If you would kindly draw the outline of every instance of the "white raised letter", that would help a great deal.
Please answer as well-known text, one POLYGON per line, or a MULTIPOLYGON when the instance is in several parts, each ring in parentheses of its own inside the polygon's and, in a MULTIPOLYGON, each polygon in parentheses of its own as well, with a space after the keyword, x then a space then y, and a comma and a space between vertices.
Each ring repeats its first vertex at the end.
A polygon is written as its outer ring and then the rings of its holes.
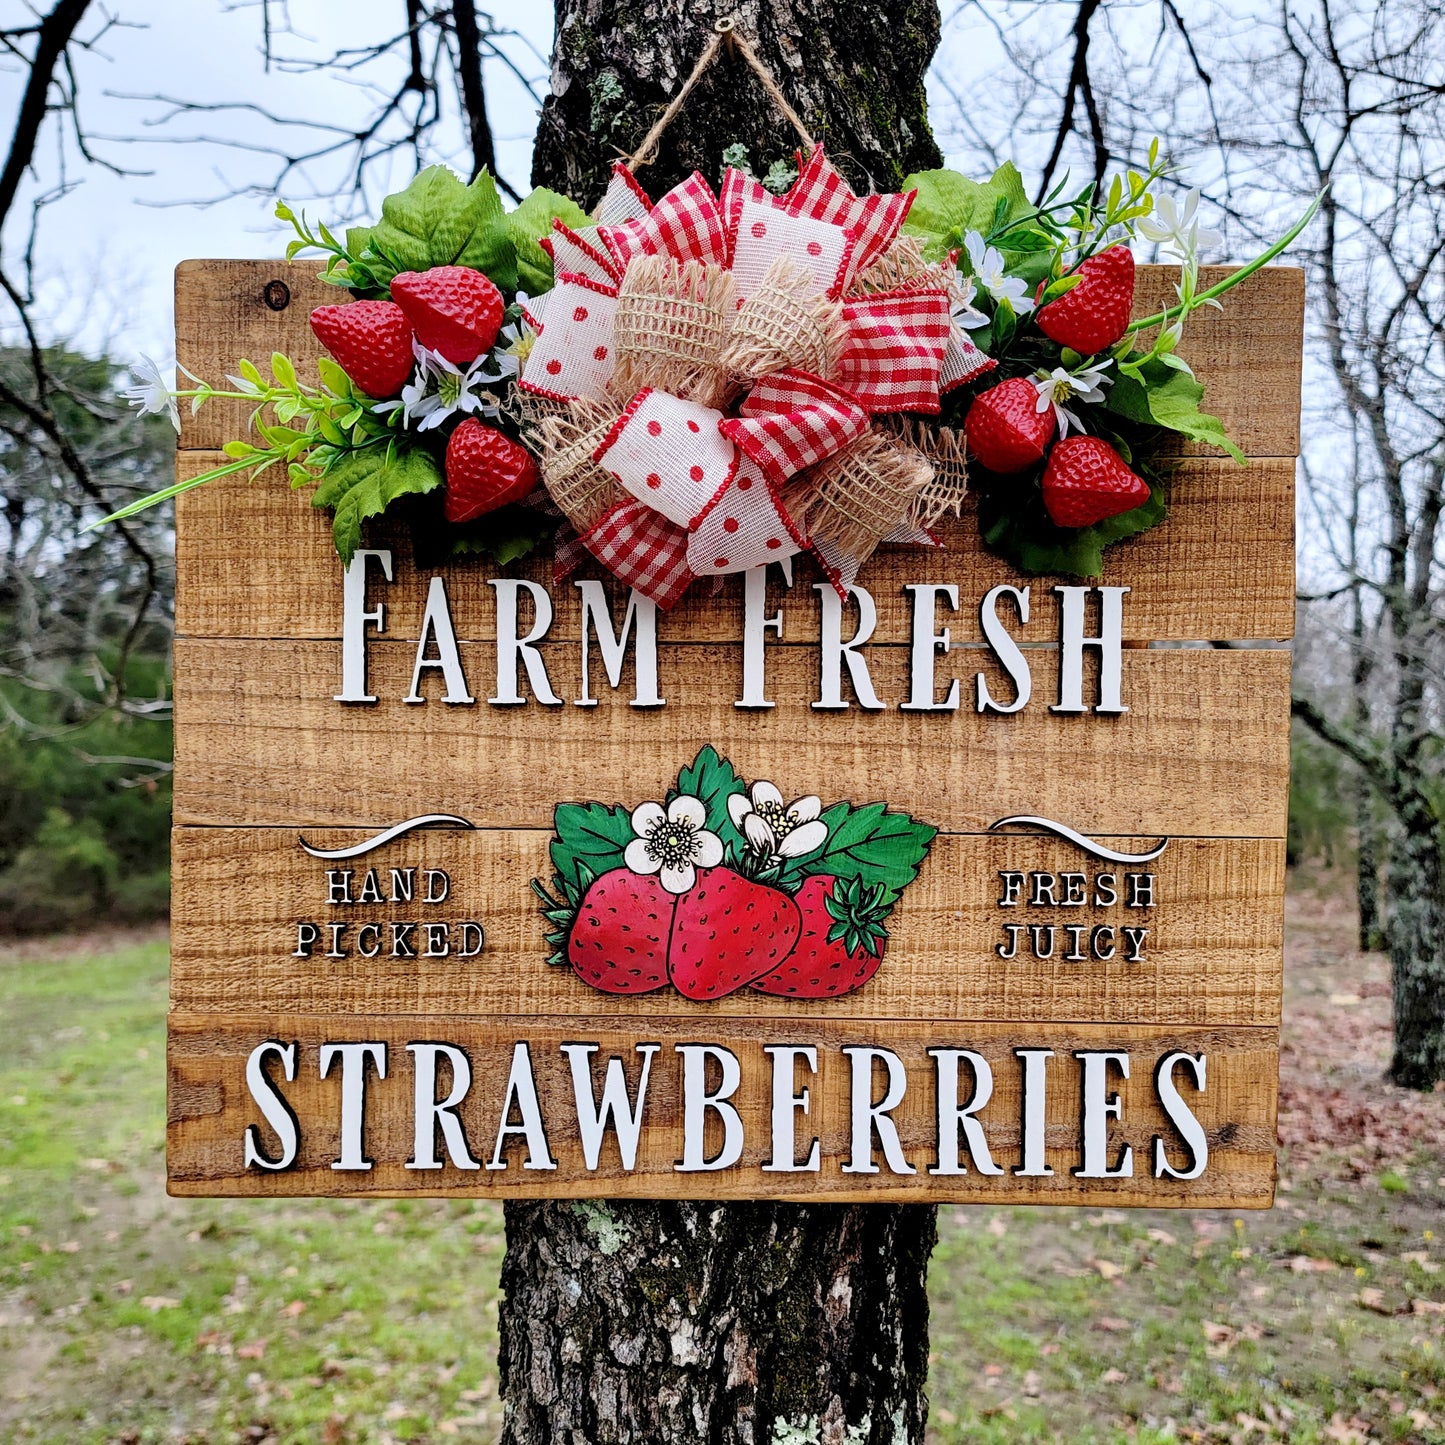
POLYGON ((910 698, 901 706, 901 710, 957 710, 959 706, 959 682, 955 678, 944 701, 935 701, 935 659, 940 653, 946 655, 951 645, 951 631, 946 627, 940 632, 934 633, 937 598, 942 594, 955 611, 959 605, 959 588, 952 584, 907 584, 905 590, 914 593, 913 606, 910 698))
POLYGON ((449 704, 471 704, 476 702, 469 692, 463 670, 443 578, 435 575, 430 581, 418 645, 410 693, 402 700, 406 703, 421 704, 427 700, 420 694, 419 682, 424 668, 440 668, 445 682, 443 701, 449 704), (433 634, 436 639, 438 655, 435 659, 426 657, 429 639, 433 634))
POLYGON ((1209 1153, 1207 1136, 1195 1115, 1183 1101, 1173 1080, 1174 1069, 1180 1064, 1186 1065, 1193 1074, 1196 1089, 1202 1092, 1206 1086, 1206 1056, 1202 1053, 1195 1057, 1184 1052, 1174 1052, 1161 1059, 1155 1074, 1157 1096, 1166 1114, 1183 1139, 1192 1156, 1190 1167, 1183 1170, 1176 1169, 1169 1163, 1162 1138, 1156 1136, 1153 1142, 1153 1173, 1155 1178, 1166 1176, 1182 1180, 1197 1179, 1205 1170, 1209 1153))
POLYGON ((493 705, 524 704, 518 685, 518 663, 524 664, 532 691, 544 705, 561 705, 562 700, 552 691, 543 659, 535 644, 545 636, 551 625, 553 610, 549 594, 540 584, 524 579, 493 578, 487 580, 497 593, 496 623, 497 649, 497 695, 488 700, 493 705), (518 598, 524 588, 531 596, 535 612, 534 625, 525 637, 518 637, 518 598))
POLYGON ((1024 1064, 1022 1096, 1022 1135, 1021 1164, 1014 1169, 1015 1176, 1052 1176, 1053 1170, 1046 1162, 1046 1104, 1045 1097, 1047 1060, 1053 1057, 1053 1051, 1046 1049, 1015 1049, 1015 1054, 1024 1064))
MULTIPOLYGON (((771 628, 780 639, 783 634, 781 609, 770 617, 765 612, 767 589, 767 564, 747 570, 744 575, 743 676, 742 695, 735 703, 735 708, 771 709, 776 705, 765 698, 765 632, 771 628)), ((786 585, 791 586, 791 572, 784 568, 786 585)))
POLYGON ((294 1081, 297 1067, 297 1043, 283 1044, 275 1040, 267 1040, 253 1049, 247 1060, 246 1080, 249 1091, 278 1140, 281 1152, 274 1160, 262 1152, 258 1146, 256 1125, 248 1125, 244 1133, 244 1166, 273 1171, 288 1169, 295 1160, 299 1141, 298 1122, 292 1109, 266 1073, 264 1065, 267 1053, 274 1053, 280 1058, 285 1081, 294 1081))
POLYGON ((980 619, 985 638, 1001 665, 1007 673, 1016 693, 1015 701, 1006 705, 994 700, 988 691, 985 674, 981 672, 976 675, 976 712, 1014 713, 1026 706, 1031 696, 1031 673, 1023 651, 1004 626, 997 612, 998 601, 1006 593, 1014 598, 1021 625, 1029 622, 1030 590, 1027 586, 1021 589, 1004 584, 991 588, 981 602, 980 619))
POLYGON ((845 1046, 842 1051, 851 1058, 851 1149, 849 1163, 842 1165, 842 1172, 878 1174, 879 1170, 872 1157, 872 1135, 876 1131, 890 1172, 902 1176, 916 1173, 903 1154, 896 1125, 887 1115, 903 1101, 907 1083, 906 1071, 900 1058, 889 1049, 860 1046, 845 1046), (872 1101, 873 1067, 875 1060, 883 1061, 889 1078, 884 1097, 876 1106, 872 1101))
POLYGON ((800 1111, 806 1117, 810 1111, 810 1089, 806 1085, 795 1095, 794 1090, 797 1058, 803 1058, 813 1075, 817 1073, 818 1065, 817 1047, 809 1045, 765 1045, 764 1049, 773 1059, 772 1103, 771 1112, 772 1158, 760 1167, 766 1172, 816 1172, 820 1170, 820 1144, 816 1137, 812 1140, 807 1158, 802 1164, 796 1163, 795 1113, 800 1111))
POLYGON ((1132 1149, 1125 1145, 1117 1169, 1108 1168, 1108 1119, 1122 1117, 1122 1106, 1118 1093, 1107 1093, 1110 1064, 1117 1064, 1122 1079, 1129 1079, 1129 1057, 1127 1053, 1102 1051, 1076 1051, 1074 1056, 1082 1062, 1082 1164, 1074 1173, 1079 1178, 1132 1178, 1132 1149))
POLYGON ((969 1050, 935 1047, 926 1051, 936 1059, 937 1078, 938 1164, 927 1172, 934 1175, 956 1175, 968 1172, 959 1157, 959 1132, 961 1128, 975 1168, 983 1175, 1002 1175, 1005 1171, 993 1161, 982 1126, 975 1116, 990 1100, 993 1089, 993 1077, 990 1065, 982 1055, 969 1050), (968 1104, 959 1105, 959 1060, 967 1060, 974 1075, 974 1088, 968 1104))
POLYGON ((368 1056, 375 1062, 378 1079, 385 1079, 387 1070, 387 1045, 383 1042, 359 1042, 355 1043, 323 1044, 320 1051, 320 1078, 326 1079, 333 1059, 339 1055, 342 1061, 341 1076, 340 1158, 331 1165, 332 1170, 370 1170, 374 1164, 362 1154, 366 1085, 365 1070, 368 1056))
POLYGON ((1122 599, 1129 587, 1097 587, 1056 586, 1053 590, 1062 597, 1058 702, 1049 710, 1061 713, 1079 713, 1087 710, 1083 701, 1083 650, 1087 645, 1100 650, 1099 701, 1093 710, 1100 713, 1122 713, 1129 710, 1121 702, 1122 654, 1122 599), (1084 637, 1085 598, 1092 589, 1100 593, 1100 634, 1095 637, 1084 637))
POLYGON ((677 1172, 715 1171, 731 1167, 741 1156, 744 1141, 742 1121, 736 1108, 726 1101, 736 1092, 742 1078, 738 1058, 725 1047, 703 1044, 683 1044, 674 1047, 683 1057, 684 1132, 683 1159, 674 1166, 677 1172), (724 1139, 717 1155, 711 1161, 705 1158, 704 1145, 707 1112, 714 1109, 723 1123, 724 1139), (706 1084, 707 1061, 710 1056, 717 1061, 721 1071, 719 1088, 708 1094, 706 1084))
POLYGON ((339 702, 375 703, 378 698, 367 693, 366 626, 373 625, 379 633, 385 629, 385 604, 379 602, 374 610, 366 611, 366 563, 372 557, 379 559, 386 581, 394 580, 391 549, 358 549, 344 572, 343 595, 342 690, 332 699, 339 702))
POLYGON ((589 691, 589 622, 595 633, 608 681, 614 689, 619 686, 628 638, 635 624, 635 691, 631 707, 659 707, 665 704, 658 692, 657 671, 657 611, 655 603, 630 588, 620 631, 614 635, 603 583, 595 580, 577 581, 581 602, 581 696, 575 705, 585 707, 597 706, 589 691))
POLYGON ((440 1127, 450 1162, 460 1170, 476 1170, 481 1166, 469 1153, 462 1123, 454 1112, 469 1090, 472 1076, 469 1059, 463 1051, 453 1046, 435 1043, 410 1043, 405 1045, 415 1058, 414 1133, 413 1158, 404 1165, 406 1169, 430 1170, 444 1167, 436 1155, 436 1128, 440 1127), (435 1099, 438 1055, 445 1055, 451 1067, 452 1087, 444 1101, 435 1099))
POLYGON ((508 1166, 502 1156, 505 1138, 510 1134, 522 1134, 526 1139, 528 1156, 523 1162, 523 1169, 554 1170, 558 1167, 550 1155, 541 1115, 529 1047, 525 1040, 515 1043, 511 1069, 503 1102, 493 1156, 486 1166, 490 1170, 504 1169, 508 1166), (515 1125, 508 1122, 514 1101, 519 1111, 521 1122, 515 1125))
POLYGON ((589 1171, 597 1168, 604 1134, 610 1117, 615 1131, 623 1169, 630 1171, 634 1168, 651 1062, 661 1046, 655 1043, 639 1044, 634 1047, 642 1060, 635 1106, 630 1101, 621 1057, 608 1058, 601 1104, 597 1103, 594 1091, 590 1055, 598 1051, 599 1044, 565 1043, 560 1046, 570 1063, 585 1165, 589 1171))
POLYGON ((882 710, 884 705, 879 701, 873 688, 866 660, 855 650, 868 642, 877 623, 876 605, 870 594, 862 588, 848 587, 847 595, 857 601, 860 621, 854 635, 846 644, 842 640, 842 600, 830 583, 814 584, 821 601, 820 665, 821 671, 820 698, 811 705, 816 710, 847 709, 850 705, 841 695, 841 666, 846 662, 852 687, 862 708, 869 710, 882 710))

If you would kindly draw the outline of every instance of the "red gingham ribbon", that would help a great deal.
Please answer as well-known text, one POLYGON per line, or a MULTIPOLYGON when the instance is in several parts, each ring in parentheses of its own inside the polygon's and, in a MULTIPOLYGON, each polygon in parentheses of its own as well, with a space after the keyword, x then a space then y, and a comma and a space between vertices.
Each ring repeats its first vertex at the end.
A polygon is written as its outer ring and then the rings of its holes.
POLYGON ((695 577, 687 562, 688 533, 643 503, 629 498, 610 509, 581 539, 584 546, 613 575, 654 602, 660 610, 667 611, 681 598, 695 577))
POLYGON ((849 338, 834 379, 870 412, 919 411, 938 412, 940 367, 953 329, 948 292, 940 290, 904 290, 845 299, 844 314, 849 326, 849 338))
POLYGON ((912 205, 916 192, 878 194, 859 198, 825 156, 823 146, 816 146, 806 161, 801 161, 797 180, 782 203, 790 213, 827 221, 857 231, 858 237, 853 262, 856 271, 861 271, 889 247, 897 235, 912 205))
POLYGON ((599 235, 621 267, 642 254, 665 254, 680 262, 694 260, 711 264, 726 264, 729 252, 726 226, 717 199, 701 173, 695 172, 661 198, 646 216, 614 226, 598 226, 599 235))
POLYGON ((777 488, 804 468, 838 452, 861 436, 868 426, 868 415, 851 396, 820 378, 795 368, 762 377, 743 402, 740 417, 724 420, 719 428, 756 464, 771 485, 777 488))

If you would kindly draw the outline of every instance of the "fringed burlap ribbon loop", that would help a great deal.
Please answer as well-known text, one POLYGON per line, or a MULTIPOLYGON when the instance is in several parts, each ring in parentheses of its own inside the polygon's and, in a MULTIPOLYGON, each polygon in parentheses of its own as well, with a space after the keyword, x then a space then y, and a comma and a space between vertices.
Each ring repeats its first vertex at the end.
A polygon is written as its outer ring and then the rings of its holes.
POLYGON ((784 492, 784 503, 799 529, 814 539, 826 539, 862 563, 885 537, 895 530, 933 478, 933 465, 918 449, 876 428, 807 472, 784 492))
POLYGON ((871 293, 880 293, 920 286, 938 286, 945 278, 945 272, 949 269, 928 263, 924 258, 919 243, 911 237, 900 234, 886 251, 857 277, 856 289, 871 293))
POLYGON ((579 534, 584 534, 627 495, 615 478, 592 459, 621 410, 615 407, 583 399, 571 403, 564 411, 546 417, 540 424, 542 476, 553 501, 579 534))
POLYGON ((912 526, 930 531, 947 515, 960 516, 964 497, 967 492, 967 465, 964 433, 950 428, 922 425, 914 417, 890 418, 884 427, 899 444, 916 449, 928 460, 933 469, 933 477, 914 500, 908 519, 912 526))
POLYGON ((825 377, 830 374, 846 344, 848 335, 841 302, 822 295, 811 272, 784 254, 773 261, 761 284, 736 312, 723 363, 734 376, 748 383, 768 374, 792 368, 825 377))
POLYGON ((722 267, 691 261, 681 264, 661 256, 646 256, 630 262, 620 287, 615 320, 615 366, 611 385, 615 394, 625 398, 649 386, 714 409, 725 406, 733 384, 721 360, 733 315, 734 282, 731 273, 722 267))
POLYGON ((573 402, 559 400, 514 386, 510 390, 504 406, 504 413, 515 421, 523 435, 523 439, 535 450, 541 450, 543 425, 549 418, 567 415, 573 408, 573 402))

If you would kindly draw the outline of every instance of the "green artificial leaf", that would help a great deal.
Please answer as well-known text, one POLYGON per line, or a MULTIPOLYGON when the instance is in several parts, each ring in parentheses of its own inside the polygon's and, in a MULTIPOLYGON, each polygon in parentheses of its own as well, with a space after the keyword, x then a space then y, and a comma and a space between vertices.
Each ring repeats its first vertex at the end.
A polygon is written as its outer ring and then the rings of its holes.
POLYGON ((979 183, 947 168, 911 174, 904 183, 904 188, 918 191, 902 230, 921 239, 926 260, 942 261, 950 250, 962 246, 966 233, 974 230, 986 235, 1029 210, 1021 176, 1012 163, 1004 163, 988 182, 979 183))
POLYGON ((553 283, 553 266, 551 258, 537 242, 551 232, 553 220, 559 218, 573 229, 590 225, 591 219, 581 207, 564 195, 544 187, 536 187, 505 219, 515 249, 518 287, 529 295, 535 296, 549 290, 553 283))
MULTIPOLYGON (((529 555, 555 532, 558 520, 527 506, 515 504, 499 508, 465 524, 447 524, 440 512, 428 523, 421 523, 424 529, 447 544, 447 556, 479 555, 489 557, 499 564, 505 564, 529 555)), ((439 565, 446 557, 436 555, 436 549, 428 549, 433 553, 425 566, 439 565)))
POLYGON ((703 747, 692 764, 680 771, 676 789, 668 794, 669 801, 680 794, 687 794, 697 797, 707 809, 706 829, 716 834, 725 845, 740 851, 746 847, 745 840, 733 823, 728 808, 728 798, 746 791, 745 784, 727 760, 720 757, 711 744, 703 747))
POLYGON ((510 231, 492 177, 484 170, 469 186, 444 165, 425 168, 404 190, 383 200, 381 221, 369 231, 366 264, 374 280, 389 282, 396 273, 453 264, 470 266, 487 274, 504 294, 516 291, 516 258, 510 231))
POLYGON ((624 865, 625 849, 635 836, 630 819, 630 809, 594 803, 562 803, 556 807, 554 817, 555 837, 549 848, 553 865, 564 880, 572 882, 581 890, 596 876, 624 865))
POLYGON ((830 874, 841 880, 859 879, 880 890, 877 907, 889 907, 914 878, 938 830, 916 821, 905 813, 889 811, 883 802, 856 808, 842 802, 825 810, 820 817, 828 829, 827 839, 819 849, 799 860, 799 871, 805 874, 830 874))
POLYGON ((1195 441, 1220 447, 1242 465, 1248 459, 1228 437, 1219 418, 1198 409, 1204 394, 1204 386, 1188 373, 1177 369, 1161 358, 1136 366, 1137 375, 1121 374, 1106 398, 1107 409, 1132 421, 1167 428, 1195 441))
POLYGON ((333 539, 344 565, 349 565, 360 542, 362 521, 380 514, 400 496, 429 493, 443 484, 443 472, 433 455, 418 447, 393 452, 391 446, 377 446, 345 453, 332 465, 311 498, 313 506, 333 509, 333 539))
POLYGON ((1166 504, 1162 488, 1150 477, 1151 498, 1139 507, 1081 530, 1055 527, 1045 512, 1036 481, 1027 485, 1016 477, 1008 477, 998 485, 983 487, 979 493, 978 513, 981 537, 990 548, 1028 575, 1060 574, 1081 578, 1101 577, 1105 547, 1147 530, 1165 519, 1166 504))

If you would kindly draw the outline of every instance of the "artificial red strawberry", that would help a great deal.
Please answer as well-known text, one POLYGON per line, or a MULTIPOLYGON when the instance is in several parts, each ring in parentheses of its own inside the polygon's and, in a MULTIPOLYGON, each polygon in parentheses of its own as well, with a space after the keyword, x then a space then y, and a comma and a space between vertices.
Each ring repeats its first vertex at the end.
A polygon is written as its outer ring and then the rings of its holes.
POLYGON ((624 867, 607 871, 590 884, 577 909, 566 940, 567 959, 578 978, 593 987, 612 994, 641 994, 664 987, 668 981, 667 961, 677 897, 664 889, 658 877, 642 876, 624 867))
POLYGON ((1057 425, 1052 405, 1039 409, 1039 390, 1031 380, 1021 377, 1001 382, 978 395, 967 413, 965 431, 969 453, 986 469, 1003 474, 1018 472, 1040 461, 1057 425))
POLYGON ((534 458, 522 445, 494 428, 468 416, 451 435, 445 454, 446 487, 444 512, 448 523, 464 523, 512 502, 521 501, 535 489, 540 479, 534 458))
POLYGON ((395 396, 407 382, 413 368, 412 328, 401 307, 391 301, 359 300, 350 303, 319 306, 310 313, 311 329, 352 381, 366 395, 380 400, 395 396))
POLYGON ((466 266, 438 266, 423 272, 401 272, 391 281, 391 295, 404 311, 422 344, 459 367, 468 364, 493 347, 503 320, 504 304, 498 288, 482 273, 466 266))
POLYGON ((865 886, 859 877, 840 881, 828 874, 809 876, 795 897, 802 920, 802 930, 795 951, 773 971, 751 982, 750 988, 771 995, 801 998, 832 998, 857 990, 871 979, 881 964, 888 937, 883 922, 892 906, 884 903, 884 884, 865 886))
POLYGON ((1041 481, 1045 508, 1052 521, 1060 527, 1081 528, 1136 508, 1149 499, 1150 491, 1146 482, 1130 470, 1111 445, 1094 436, 1072 436, 1060 441, 1054 448, 1041 481))
POLYGON ((695 885, 679 897, 668 955, 668 972, 674 986, 687 998, 702 1001, 720 999, 776 968, 795 947, 802 927, 798 905, 785 892, 746 878, 731 869, 722 866, 698 869, 695 885))
POLYGON ((1116 245, 1083 262, 1077 269, 1084 279, 1057 299, 1042 307, 1037 314, 1038 327, 1051 339, 1088 357, 1111 347, 1124 335, 1132 312, 1135 282, 1135 261, 1127 245, 1116 245))

